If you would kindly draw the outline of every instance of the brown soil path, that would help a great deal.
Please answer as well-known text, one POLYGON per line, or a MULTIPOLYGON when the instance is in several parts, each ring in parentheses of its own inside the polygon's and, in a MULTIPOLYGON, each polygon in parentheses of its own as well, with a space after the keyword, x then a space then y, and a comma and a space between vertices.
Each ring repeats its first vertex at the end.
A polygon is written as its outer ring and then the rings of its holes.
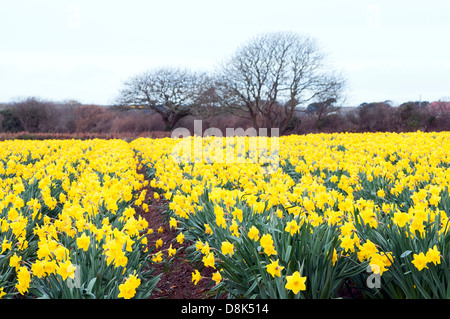
POLYGON ((200 280, 196 286, 192 281, 192 273, 195 269, 193 265, 186 259, 186 247, 189 247, 192 243, 186 242, 179 244, 176 239, 178 231, 173 228, 171 229, 168 222, 165 217, 161 213, 162 207, 168 202, 162 198, 158 200, 154 200, 154 190, 149 186, 145 188, 147 192, 145 201, 149 206, 149 211, 145 213, 141 207, 135 207, 137 213, 147 220, 149 228, 153 230, 153 233, 147 236, 148 240, 149 251, 155 253, 160 250, 163 252, 163 261, 154 266, 156 275, 162 273, 162 276, 150 298, 155 299, 163 298, 166 299, 201 299, 214 298, 214 294, 209 292, 211 285, 212 270, 207 268, 199 270, 202 276, 207 277, 200 280), (164 262, 168 257, 167 251, 171 244, 177 251, 170 263, 166 263, 166 271, 164 262), (163 245, 157 249, 155 247, 155 242, 160 239, 163 241, 163 245), (157 231, 162 229, 162 232, 157 231))

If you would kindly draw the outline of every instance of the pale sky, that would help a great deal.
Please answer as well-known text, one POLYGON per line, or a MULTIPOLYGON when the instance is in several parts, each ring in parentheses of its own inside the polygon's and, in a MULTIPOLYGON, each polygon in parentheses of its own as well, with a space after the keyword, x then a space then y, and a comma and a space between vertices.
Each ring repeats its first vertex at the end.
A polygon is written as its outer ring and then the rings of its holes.
POLYGON ((204 71, 214 70, 218 63, 225 61, 242 44, 258 33, 276 31, 293 31, 313 37, 321 44, 335 69, 341 71, 348 81, 347 105, 358 105, 363 102, 392 100, 395 104, 407 101, 450 99, 450 2, 446 0, 409 1, 319 0, 314 1, 276 0, 229 0, 225 1, 187 0, 142 1, 138 0, 117 1, 91 0, 35 0, 0 0, 0 102, 7 102, 30 96, 59 101, 74 99, 84 103, 110 104, 126 79, 151 67, 168 66, 181 66, 204 71))

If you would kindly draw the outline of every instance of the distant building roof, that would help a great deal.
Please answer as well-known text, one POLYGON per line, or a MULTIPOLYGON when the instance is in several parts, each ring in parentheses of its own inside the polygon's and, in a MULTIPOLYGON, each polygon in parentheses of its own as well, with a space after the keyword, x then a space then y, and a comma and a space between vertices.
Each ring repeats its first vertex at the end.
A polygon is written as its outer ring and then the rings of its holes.
POLYGON ((449 112, 450 110, 450 102, 446 101, 435 101, 431 103, 430 102, 429 106, 431 109, 437 112, 449 112))

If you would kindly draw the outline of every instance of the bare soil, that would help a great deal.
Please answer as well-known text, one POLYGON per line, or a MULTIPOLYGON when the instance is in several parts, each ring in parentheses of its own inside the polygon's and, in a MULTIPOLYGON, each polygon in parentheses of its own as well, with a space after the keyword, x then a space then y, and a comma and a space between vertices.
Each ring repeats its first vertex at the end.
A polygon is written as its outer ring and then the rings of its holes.
POLYGON ((209 292, 213 270, 209 268, 198 269, 203 277, 207 277, 200 280, 196 286, 192 281, 192 273, 196 269, 187 258, 186 247, 189 247, 192 243, 184 241, 183 244, 179 244, 176 239, 178 232, 176 229, 170 227, 166 217, 161 214, 162 207, 168 202, 162 198, 158 200, 154 200, 154 191, 150 186, 146 188, 147 192, 145 202, 149 204, 149 211, 145 213, 141 207, 135 207, 137 213, 147 220, 149 228, 154 230, 152 234, 148 236, 148 243, 149 251, 154 253, 160 250, 163 251, 163 262, 154 265, 155 274, 162 274, 161 278, 149 299, 205 299, 214 298, 215 294, 209 292), (177 251, 170 263, 164 262, 168 257, 167 252, 171 244, 177 251), (162 239, 163 245, 156 250, 155 244, 158 239, 162 239), (162 229, 162 233, 157 231, 162 229))

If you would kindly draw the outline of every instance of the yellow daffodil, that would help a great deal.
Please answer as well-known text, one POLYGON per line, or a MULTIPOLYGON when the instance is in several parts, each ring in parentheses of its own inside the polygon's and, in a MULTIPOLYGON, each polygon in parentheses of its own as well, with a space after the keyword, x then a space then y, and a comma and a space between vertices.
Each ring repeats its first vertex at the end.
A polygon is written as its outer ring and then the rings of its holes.
POLYGON ((134 297, 136 293, 136 289, 140 286, 141 282, 141 281, 137 276, 136 274, 132 274, 127 278, 125 282, 119 285, 119 290, 120 292, 118 296, 119 298, 130 299, 134 297))
POLYGON ((31 276, 28 270, 25 266, 19 267, 19 268, 17 272, 17 277, 18 283, 14 286, 18 289, 19 293, 24 294, 28 291, 31 280, 31 276))
POLYGON ((179 244, 183 244, 184 240, 184 235, 181 231, 177 236, 176 239, 179 244))
POLYGON ((248 236, 251 240, 257 241, 259 238, 259 230, 254 226, 253 226, 249 229, 248 236))
POLYGON ((74 278, 75 274, 76 266, 71 263, 70 260, 65 261, 67 262, 61 263, 60 263, 56 269, 57 274, 58 274, 64 279, 62 280, 66 280, 67 277, 74 278))
POLYGON ((10 266, 11 267, 19 268, 20 267, 20 263, 22 259, 22 257, 17 255, 18 254, 14 254, 14 255, 10 257, 9 267, 10 266))
POLYGON ((161 248, 163 244, 163 240, 161 238, 157 240, 155 244, 156 249, 160 248, 160 246, 161 248))
POLYGON ((272 275, 272 277, 279 276, 277 277, 281 277, 281 270, 285 269, 284 268, 283 266, 279 266, 279 260, 275 260, 277 261, 273 261, 269 264, 268 264, 266 268, 268 273, 272 275))
POLYGON ((229 254, 229 256, 232 256, 234 253, 234 245, 227 241, 223 241, 225 242, 222 242, 221 249, 222 254, 225 254, 223 255, 229 254))
POLYGON ((290 233, 291 236, 299 232, 300 227, 297 223, 295 219, 294 219, 291 221, 286 223, 285 231, 290 233))
POLYGON ((416 268, 420 271, 424 269, 424 268, 428 268, 427 265, 427 259, 423 252, 419 253, 421 254, 414 254, 413 256, 414 258, 412 262, 416 268))
POLYGON ((218 271, 214 273, 213 273, 212 278, 213 282, 214 280, 217 286, 221 281, 222 279, 222 277, 219 271, 218 271))
POLYGON ((84 233, 79 237, 77 239, 77 244, 78 248, 84 250, 85 252, 89 248, 90 242, 90 237, 84 233))
POLYGON ((206 268, 207 267, 211 267, 215 269, 215 260, 213 252, 210 252, 210 253, 204 256, 202 260, 206 268))
POLYGON ((31 270, 33 274, 33 276, 35 276, 39 278, 41 278, 46 275, 45 267, 45 263, 44 262, 40 260, 36 260, 35 263, 32 264, 31 270))
POLYGON ((435 265, 440 264, 441 262, 441 255, 439 251, 437 249, 436 245, 434 245, 433 248, 429 248, 429 249, 426 254, 426 257, 427 263, 431 263, 431 262, 435 265))
POLYGON ((199 281, 200 281, 202 277, 198 270, 194 270, 196 271, 192 272, 192 282, 196 285, 197 285, 199 281))
POLYGON ((302 277, 298 271, 296 271, 290 276, 286 276, 287 282, 285 288, 293 291, 294 294, 297 294, 299 291, 306 290, 306 286, 305 283, 307 278, 306 277, 302 277))
POLYGON ((168 249, 168 253, 169 257, 173 256, 175 255, 177 250, 174 248, 172 248, 172 243, 168 249))

